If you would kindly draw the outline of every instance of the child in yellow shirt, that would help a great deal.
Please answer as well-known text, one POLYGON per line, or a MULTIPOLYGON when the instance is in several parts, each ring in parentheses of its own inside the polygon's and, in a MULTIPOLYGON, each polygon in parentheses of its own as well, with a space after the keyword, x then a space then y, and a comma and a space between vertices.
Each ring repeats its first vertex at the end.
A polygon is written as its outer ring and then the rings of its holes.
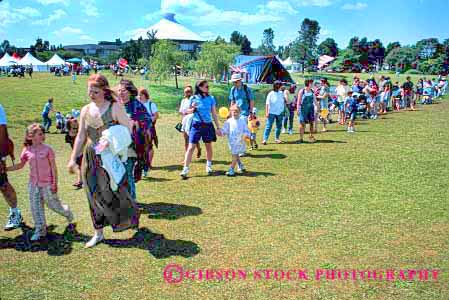
POLYGON ((250 133, 250 150, 254 150, 258 148, 258 145, 256 141, 256 133, 260 126, 260 122, 257 117, 257 109, 254 107, 251 112, 248 118, 248 126, 250 133))

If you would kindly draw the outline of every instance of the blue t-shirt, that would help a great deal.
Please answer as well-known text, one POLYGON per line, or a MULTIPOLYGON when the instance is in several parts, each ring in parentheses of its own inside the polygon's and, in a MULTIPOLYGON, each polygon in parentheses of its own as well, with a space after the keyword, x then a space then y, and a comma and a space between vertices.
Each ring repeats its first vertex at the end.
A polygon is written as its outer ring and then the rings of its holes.
POLYGON ((47 102, 44 107, 43 112, 42 110, 42 114, 49 114, 53 107, 52 103, 48 102, 47 102))
POLYGON ((209 95, 210 96, 203 97, 199 95, 195 95, 190 98, 189 103, 189 107, 192 107, 195 102, 197 108, 193 115, 193 121, 209 123, 212 122, 212 117, 211 113, 212 107, 216 107, 216 102, 214 97, 209 95))
POLYGON ((345 104, 346 110, 348 113, 352 113, 357 111, 358 102, 356 98, 352 97, 347 97, 345 100, 345 104))
POLYGON ((2 105, 0 103, 0 125, 7 125, 7 121, 6 114, 2 105))
POLYGON ((249 116, 250 112, 249 111, 249 107, 250 101, 254 100, 254 98, 251 89, 247 86, 246 85, 247 92, 245 92, 245 88, 242 83, 242 85, 240 88, 232 87, 230 91, 229 98, 229 102, 234 101, 240 107, 242 116, 249 116))

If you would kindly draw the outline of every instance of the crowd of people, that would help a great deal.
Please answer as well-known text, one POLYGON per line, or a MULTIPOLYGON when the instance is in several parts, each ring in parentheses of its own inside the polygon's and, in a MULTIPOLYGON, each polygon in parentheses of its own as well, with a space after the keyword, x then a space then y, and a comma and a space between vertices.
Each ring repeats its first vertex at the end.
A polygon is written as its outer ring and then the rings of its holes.
MULTIPOLYGON (((66 142, 70 144, 72 151, 67 166, 70 172, 79 174, 75 187, 85 189, 95 234, 85 245, 89 249, 104 240, 103 228, 110 225, 115 232, 139 227, 140 213, 137 203, 136 183, 151 170, 155 147, 159 147, 156 126, 159 115, 158 108, 145 88, 138 89, 130 80, 122 79, 117 87, 111 88, 105 76, 101 74, 93 74, 88 79, 87 89, 90 102, 81 109, 80 113, 71 115, 65 122, 66 142)), ((337 116, 337 122, 351 133, 355 132, 355 121, 357 117, 374 119, 390 110, 415 109, 416 103, 431 104, 433 98, 443 96, 447 88, 447 80, 443 77, 430 81, 424 78, 415 86, 409 78, 401 85, 381 75, 378 82, 373 77, 365 81, 355 76, 351 85, 343 78, 333 91, 325 77, 318 81, 307 79, 300 90, 294 85, 275 81, 265 100, 265 126, 261 143, 266 146, 274 124, 274 143, 282 144, 281 133, 293 134, 295 116, 299 125, 299 143, 304 143, 305 126, 309 123, 309 140, 314 143, 316 131, 326 132, 328 123, 333 121, 332 116, 337 116)), ((187 179, 195 149, 198 158, 202 156, 201 140, 206 148, 206 173, 212 176, 213 144, 219 137, 225 137, 229 146, 231 162, 226 175, 233 176, 246 170, 241 158, 249 150, 258 149, 257 132, 261 124, 255 105, 255 96, 251 88, 244 83, 240 74, 233 74, 231 78, 233 85, 229 92, 229 105, 218 110, 216 101, 209 91, 209 84, 207 80, 198 81, 194 87, 186 85, 179 109, 182 120, 176 127, 183 135, 185 152, 181 177, 187 179), (225 120, 221 126, 219 115, 225 120)), ((31 240, 36 241, 46 236, 44 202, 53 210, 66 218, 70 224, 75 219, 68 205, 63 204, 58 195, 58 180, 55 153, 51 147, 45 143, 45 134, 50 131, 51 121, 50 113, 54 112, 53 99, 49 99, 42 110, 43 124, 31 124, 26 130, 19 164, 7 166, 5 157, 14 155, 7 131, 6 115, 0 104, 0 189, 11 209, 6 229, 18 228, 23 219, 17 205, 17 197, 14 189, 8 181, 7 172, 19 170, 28 163, 30 167, 29 186, 30 207, 35 227, 31 240)))

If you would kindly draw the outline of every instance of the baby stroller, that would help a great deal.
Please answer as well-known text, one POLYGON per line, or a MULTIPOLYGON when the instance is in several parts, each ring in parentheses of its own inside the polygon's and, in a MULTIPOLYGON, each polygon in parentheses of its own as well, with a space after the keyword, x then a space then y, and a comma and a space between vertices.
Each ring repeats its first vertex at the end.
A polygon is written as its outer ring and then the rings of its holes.
POLYGON ((66 132, 66 119, 61 112, 56 112, 55 116, 56 120, 56 128, 61 134, 66 132))

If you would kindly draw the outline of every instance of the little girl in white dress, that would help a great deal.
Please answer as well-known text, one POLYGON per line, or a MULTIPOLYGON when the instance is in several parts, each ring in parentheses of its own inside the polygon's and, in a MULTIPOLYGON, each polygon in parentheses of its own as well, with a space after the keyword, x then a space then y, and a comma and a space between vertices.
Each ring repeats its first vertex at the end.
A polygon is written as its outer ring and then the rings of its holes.
POLYGON ((244 166, 240 159, 239 154, 246 152, 246 144, 245 140, 249 140, 250 132, 248 128, 247 123, 244 118, 240 118, 240 108, 236 105, 232 105, 230 109, 230 116, 224 124, 222 129, 222 133, 228 137, 228 143, 232 156, 232 162, 229 171, 225 174, 228 176, 235 176, 235 166, 237 165, 239 171, 244 172, 245 170, 244 166))

